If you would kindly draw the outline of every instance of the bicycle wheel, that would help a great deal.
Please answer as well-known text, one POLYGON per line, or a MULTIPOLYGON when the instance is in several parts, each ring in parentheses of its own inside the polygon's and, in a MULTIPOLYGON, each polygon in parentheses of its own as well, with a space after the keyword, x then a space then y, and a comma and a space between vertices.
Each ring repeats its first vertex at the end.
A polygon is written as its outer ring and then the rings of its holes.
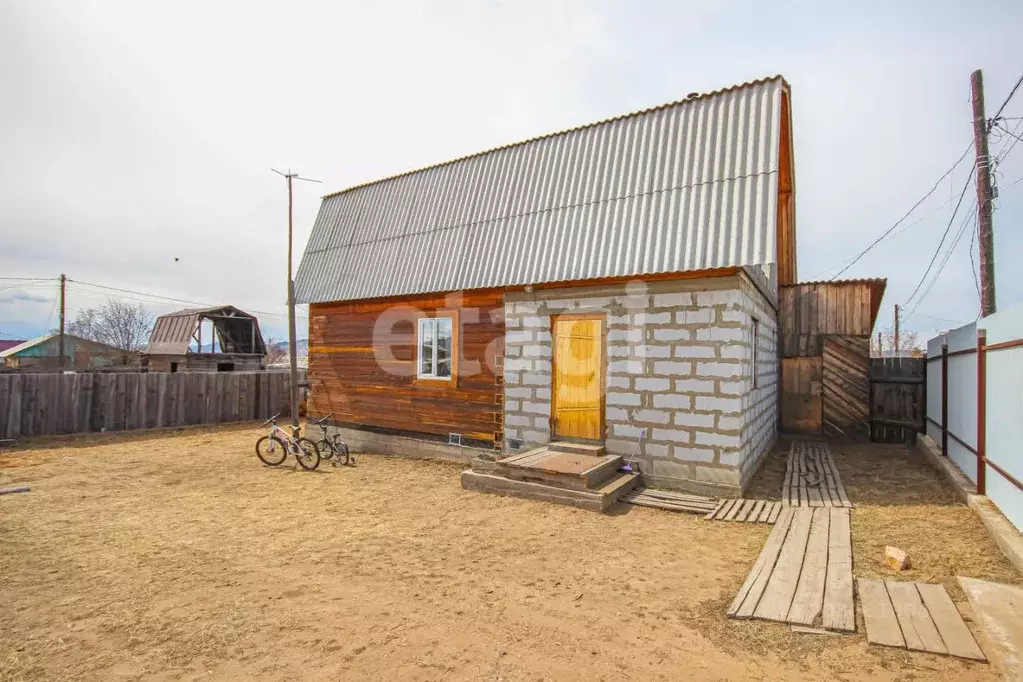
POLYGON ((283 441, 275 436, 263 436, 256 442, 256 453, 259 459, 268 466, 278 466, 283 462, 287 455, 287 449, 283 441))
POLYGON ((331 460, 335 454, 334 450, 331 446, 331 442, 326 439, 321 439, 315 442, 321 456, 321 460, 331 460))
POLYGON ((350 454, 348 446, 344 441, 338 441, 336 444, 337 455, 336 455, 338 463, 342 465, 347 465, 350 463, 354 464, 354 459, 350 457, 350 454))
POLYGON ((314 442, 307 438, 302 437, 297 440, 298 450, 294 453, 297 461, 302 468, 309 471, 315 470, 319 466, 320 460, 320 455, 319 450, 314 442))

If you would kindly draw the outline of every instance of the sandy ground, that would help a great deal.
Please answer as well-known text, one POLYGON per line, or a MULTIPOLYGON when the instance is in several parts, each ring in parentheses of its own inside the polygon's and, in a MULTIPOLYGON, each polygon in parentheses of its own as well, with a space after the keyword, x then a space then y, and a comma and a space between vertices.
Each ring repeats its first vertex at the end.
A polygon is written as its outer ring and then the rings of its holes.
MULTIPOLYGON (((30 484, 33 492, 0 497, 0 680, 75 679, 199 679, 618 680, 842 679, 847 680, 996 679, 993 666, 867 645, 861 634, 838 637, 794 634, 780 624, 729 620, 723 615, 770 531, 767 525, 704 522, 701 517, 625 506, 606 516, 555 505, 465 492, 458 485, 459 466, 362 455, 354 468, 323 467, 316 473, 262 466, 252 452, 259 431, 245 427, 42 441, 0 454, 0 485, 30 484)), ((853 501, 854 568, 858 575, 886 575, 880 560, 886 542, 907 549, 916 564, 909 578, 942 582, 960 602, 956 573, 1002 582, 1020 582, 971 512, 955 500, 924 459, 902 448, 840 448, 838 464, 853 501)), ((757 476, 753 496, 778 497, 784 458, 779 447, 757 476)))

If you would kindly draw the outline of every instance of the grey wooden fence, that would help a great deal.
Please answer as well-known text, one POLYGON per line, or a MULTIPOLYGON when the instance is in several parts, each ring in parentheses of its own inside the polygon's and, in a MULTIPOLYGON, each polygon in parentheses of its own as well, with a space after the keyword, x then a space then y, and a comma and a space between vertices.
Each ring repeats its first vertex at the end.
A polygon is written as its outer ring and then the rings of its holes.
POLYGON ((93 432, 131 430, 264 419, 278 412, 289 416, 289 377, 287 372, 264 371, 228 373, 146 373, 0 374, 0 439, 93 432))

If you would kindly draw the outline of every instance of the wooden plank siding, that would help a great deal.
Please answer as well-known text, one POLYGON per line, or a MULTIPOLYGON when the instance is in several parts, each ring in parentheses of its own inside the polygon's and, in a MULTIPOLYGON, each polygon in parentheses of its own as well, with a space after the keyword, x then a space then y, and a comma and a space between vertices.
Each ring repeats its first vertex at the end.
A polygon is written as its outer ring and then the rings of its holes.
POLYGON ((450 433, 499 447, 503 439, 503 351, 504 341, 503 290, 490 290, 464 293, 457 301, 438 295, 393 299, 310 305, 309 377, 310 397, 307 410, 312 417, 334 413, 334 420, 348 425, 446 437, 450 433), (458 340, 455 382, 417 381, 415 363, 416 319, 442 310, 457 310, 458 340))
POLYGON ((122 431, 266 419, 279 411, 287 418, 289 411, 288 372, 214 373, 119 373, 37 374, 0 374, 0 439, 58 435, 107 431, 122 431))
POLYGON ((830 335, 871 337, 884 284, 882 280, 851 280, 843 282, 820 282, 783 285, 779 287, 779 322, 783 357, 820 357, 823 353, 823 338, 830 335))
POLYGON ((916 434, 924 429, 926 406, 926 359, 908 357, 872 358, 870 372, 871 404, 871 440, 878 442, 903 443, 915 441, 916 434))
POLYGON ((852 438, 866 438, 870 432, 869 338, 850 336, 826 336, 824 340, 822 363, 822 388, 823 428, 826 433, 852 438))

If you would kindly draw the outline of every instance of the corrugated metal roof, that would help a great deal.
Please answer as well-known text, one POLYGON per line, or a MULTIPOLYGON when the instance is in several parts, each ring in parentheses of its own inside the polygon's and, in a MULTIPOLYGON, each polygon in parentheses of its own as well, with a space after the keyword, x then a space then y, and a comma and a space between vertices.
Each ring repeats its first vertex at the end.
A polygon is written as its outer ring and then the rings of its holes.
POLYGON ((776 215, 782 93, 788 86, 777 76, 467 157, 325 196, 295 280, 298 302, 320 302, 706 269, 739 265, 761 265, 776 262, 776 215))
MULTIPOLYGON (((59 337, 59 333, 54 332, 45 334, 23 342, 19 342, 18 345, 13 346, 0 351, 0 358, 12 357, 59 337)), ((65 334, 65 340, 69 348, 71 340, 97 348, 101 348, 121 352, 121 350, 113 346, 71 334, 65 334)), ((55 352, 55 356, 60 354, 55 352)))

